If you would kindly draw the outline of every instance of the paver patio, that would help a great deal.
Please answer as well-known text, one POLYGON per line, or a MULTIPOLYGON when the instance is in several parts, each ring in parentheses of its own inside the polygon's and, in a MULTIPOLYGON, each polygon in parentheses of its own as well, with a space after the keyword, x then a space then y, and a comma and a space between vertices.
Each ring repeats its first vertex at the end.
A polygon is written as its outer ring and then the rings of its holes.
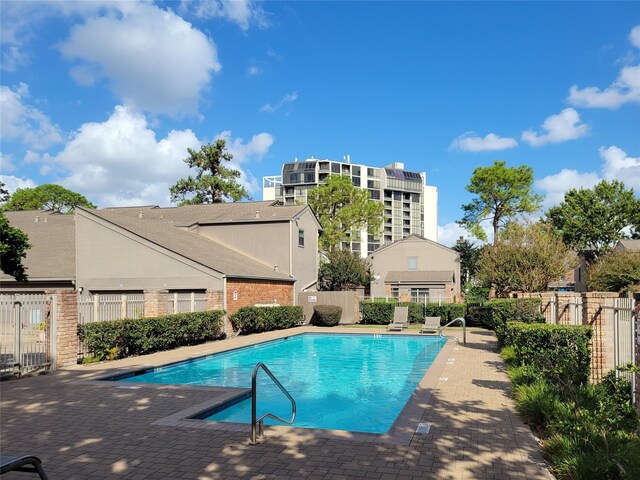
MULTIPOLYGON (((332 434, 303 429, 266 427, 267 438, 259 445, 248 445, 249 425, 236 432, 228 426, 195 428, 187 422, 171 421, 177 413, 207 402, 224 393, 224 389, 151 385, 135 389, 119 389, 114 383, 90 381, 95 377, 143 366, 157 365, 301 332, 321 330, 304 326, 293 330, 254 335, 106 363, 66 368, 50 374, 0 383, 1 454, 32 454, 40 457, 50 479, 315 479, 526 479, 550 479, 534 437, 518 416, 508 395, 509 382, 492 333, 481 330, 468 330, 466 346, 449 343, 447 357, 440 357, 437 376, 432 371, 428 384, 403 413, 413 431, 418 421, 432 423, 429 434, 412 434, 405 431, 389 439, 372 435, 332 434)), ((24 473, 9 473, 2 480, 26 478, 24 473)), ((355 333, 353 329, 333 328, 328 331, 355 333)), ((357 328, 359 334, 371 330, 357 328)))

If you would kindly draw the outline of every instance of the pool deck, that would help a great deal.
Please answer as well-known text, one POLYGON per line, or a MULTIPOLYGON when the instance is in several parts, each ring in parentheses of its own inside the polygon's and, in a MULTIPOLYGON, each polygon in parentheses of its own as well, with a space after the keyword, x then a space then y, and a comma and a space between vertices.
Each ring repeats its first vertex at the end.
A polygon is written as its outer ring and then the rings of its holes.
MULTIPOLYGON (((30 454, 40 458, 50 479, 296 479, 329 480, 352 479, 551 479, 530 429, 521 421, 508 394, 509 384, 492 332, 468 329, 466 346, 449 341, 388 435, 360 434, 280 427, 266 427, 266 438, 258 445, 248 445, 249 427, 191 420, 188 416, 229 396, 229 389, 130 384, 126 388, 112 382, 97 382, 96 378, 134 369, 160 365, 303 332, 384 333, 381 329, 300 327, 290 330, 253 335, 105 363, 69 367, 53 373, 0 383, 0 450, 3 455, 30 454), (418 423, 431 423, 427 434, 414 433, 418 423)), ((24 473, 10 473, 3 476, 7 480, 25 478, 24 473)))

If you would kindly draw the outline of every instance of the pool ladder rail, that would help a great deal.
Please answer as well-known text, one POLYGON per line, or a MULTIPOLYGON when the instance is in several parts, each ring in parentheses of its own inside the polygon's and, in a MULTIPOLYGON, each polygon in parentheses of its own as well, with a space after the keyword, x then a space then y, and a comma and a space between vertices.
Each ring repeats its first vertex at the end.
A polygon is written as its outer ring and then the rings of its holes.
POLYGON ((291 425, 295 421, 296 413, 296 403, 294 399, 275 376, 264 363, 260 362, 255 365, 252 376, 252 410, 251 435, 249 443, 253 445, 258 443, 258 438, 264 437, 264 419, 269 418, 291 425), (291 402, 292 408, 291 420, 286 420, 274 414, 268 412, 263 414, 257 418, 257 375, 260 368, 266 373, 291 402))
POLYGON ((442 333, 445 328, 450 326, 454 323, 459 322, 462 324, 463 330, 463 344, 466 345, 466 322, 464 318, 462 317, 458 317, 448 323, 440 328, 440 335, 445 337, 446 338, 451 338, 455 340, 457 345, 459 342, 457 336, 451 335, 443 335, 442 333))

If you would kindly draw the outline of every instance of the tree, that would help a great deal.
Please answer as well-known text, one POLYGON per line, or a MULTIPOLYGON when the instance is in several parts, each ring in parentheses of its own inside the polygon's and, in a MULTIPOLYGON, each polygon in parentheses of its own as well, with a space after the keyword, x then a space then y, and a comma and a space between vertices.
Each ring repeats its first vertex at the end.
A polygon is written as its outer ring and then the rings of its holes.
POLYGON ((626 189, 623 183, 615 180, 611 182, 604 180, 591 189, 572 189, 567 192, 562 203, 550 209, 546 215, 553 226, 561 235, 565 244, 577 251, 586 250, 593 252, 590 257, 596 260, 602 255, 610 251, 618 240, 629 237, 624 231, 638 221, 637 215, 640 210, 640 201, 635 198, 633 189, 626 189))
POLYGON ((219 203, 229 198, 235 202, 245 198, 250 199, 248 192, 237 181, 241 174, 238 170, 224 166, 222 161, 229 162, 234 157, 226 149, 226 143, 224 139, 217 139, 214 144, 203 145, 199 151, 188 148, 189 157, 183 160, 192 168, 198 169, 195 178, 190 176, 185 179, 181 179, 170 187, 170 197, 172 202, 177 202, 181 205, 212 203, 219 203))
MULTIPOLYGON (((10 225, 5 215, 0 210, 0 270, 20 281, 27 281, 27 275, 21 260, 26 256, 26 250, 32 246, 28 242, 28 236, 20 230, 10 225)), ((9 197, 8 191, 5 188, 5 184, 0 181, 0 202, 5 202, 9 197)))
POLYGON ((481 226, 481 221, 490 220, 492 225, 494 237, 493 245, 497 242, 499 228, 518 215, 535 212, 539 207, 542 200, 541 196, 531 191, 531 187, 534 179, 533 171, 529 166, 507 167, 505 161, 495 161, 493 165, 488 167, 479 167, 475 169, 466 190, 478 196, 470 203, 462 206, 465 215, 458 223, 469 231, 480 240, 487 241, 486 235, 481 226))
POLYGON ((462 284, 466 284, 472 281, 477 271, 477 266, 480 254, 480 249, 474 243, 462 238, 461 237, 452 248, 454 251, 458 252, 460 256, 462 284))
POLYGON ((589 268, 588 283, 589 290, 594 291, 601 291, 625 293, 630 292, 640 292, 640 253, 632 252, 615 252, 603 255, 589 268))
POLYGON ((367 284, 371 282, 372 275, 369 264, 355 253, 345 250, 332 250, 326 256, 326 260, 322 262, 319 271, 318 285, 320 290, 339 291, 352 289, 367 284))
POLYGON ((44 184, 34 188, 17 189, 2 206, 2 211, 41 210, 48 210, 61 213, 72 213, 76 207, 80 206, 92 209, 97 207, 86 199, 87 198, 80 194, 67 189, 58 184, 44 184))
POLYGON ((319 240, 319 246, 323 251, 328 252, 338 249, 343 241, 348 241, 359 237, 361 229, 366 228, 369 234, 378 236, 382 224, 384 207, 382 203, 368 200, 370 195, 368 191, 354 186, 350 178, 346 176, 330 175, 323 184, 309 191, 308 196, 308 204, 318 219, 323 230, 319 240))
POLYGON ((505 295, 512 291, 533 292, 544 290, 549 282, 559 279, 576 266, 577 262, 576 255, 568 249, 561 239, 547 223, 539 222, 527 225, 514 222, 510 222, 500 233, 496 245, 492 248, 484 248, 479 259, 477 276, 480 281, 495 286, 497 295, 505 295))

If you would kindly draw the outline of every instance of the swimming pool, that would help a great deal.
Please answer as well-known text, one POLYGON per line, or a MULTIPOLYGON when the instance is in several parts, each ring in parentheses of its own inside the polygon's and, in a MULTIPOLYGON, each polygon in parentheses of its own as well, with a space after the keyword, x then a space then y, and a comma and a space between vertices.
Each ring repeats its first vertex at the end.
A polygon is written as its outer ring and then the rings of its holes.
MULTIPOLYGON (((264 362, 297 401, 297 417, 293 426, 300 427, 375 433, 387 432, 435 358, 446 342, 445 338, 409 335, 334 334, 306 333, 213 355, 203 358, 159 368, 142 374, 121 379, 120 382, 138 382, 250 388, 252 371, 257 362, 264 362)), ((258 377, 258 414, 268 411, 289 419, 291 408, 290 403, 265 374, 261 371, 258 377)), ((250 423, 251 413, 250 398, 215 413, 205 415, 203 419, 226 422, 250 423)))

